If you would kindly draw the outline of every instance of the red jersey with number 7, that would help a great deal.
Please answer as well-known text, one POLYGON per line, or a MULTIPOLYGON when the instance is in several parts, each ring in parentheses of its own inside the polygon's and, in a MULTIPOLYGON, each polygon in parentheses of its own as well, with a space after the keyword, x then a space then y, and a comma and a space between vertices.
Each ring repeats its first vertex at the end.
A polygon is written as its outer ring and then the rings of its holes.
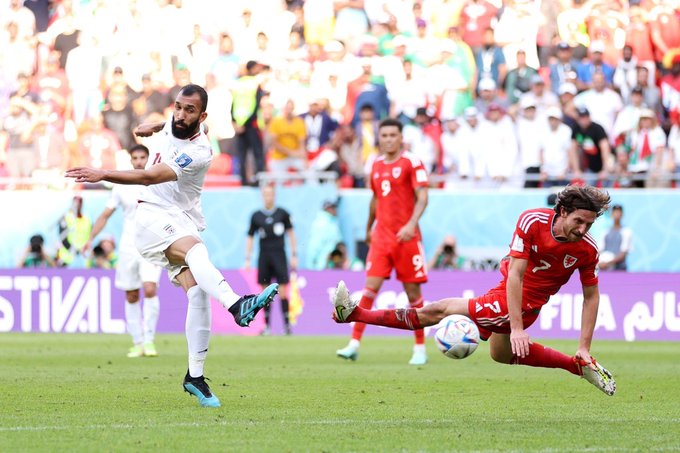
POLYGON ((373 165, 370 178, 370 186, 376 198, 376 222, 374 231, 379 234, 386 233, 394 235, 409 221, 413 213, 415 205, 417 188, 429 186, 427 172, 419 158, 413 154, 405 151, 395 160, 387 163, 384 156, 378 157, 373 165))
MULTIPOLYGON (((519 217, 510 247, 509 257, 529 260, 523 280, 522 297, 522 306, 524 310, 539 308, 566 283, 578 268, 582 286, 593 286, 598 284, 597 267, 599 254, 595 240, 588 233, 578 242, 568 242, 556 240, 552 228, 557 214, 551 209, 542 208, 524 211, 519 217)), ((505 290, 508 273, 508 260, 504 260, 501 266, 501 272, 504 278, 498 288, 505 290)))

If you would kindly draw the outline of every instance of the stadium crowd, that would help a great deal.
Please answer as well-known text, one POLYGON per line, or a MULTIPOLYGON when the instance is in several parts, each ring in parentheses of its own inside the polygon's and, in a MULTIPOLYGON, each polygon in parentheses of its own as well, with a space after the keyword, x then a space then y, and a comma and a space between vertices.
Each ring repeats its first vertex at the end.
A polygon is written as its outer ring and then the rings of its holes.
POLYGON ((276 173, 314 170, 336 172, 341 187, 364 187, 366 173, 376 155, 377 123, 389 115, 403 120, 405 147, 417 155, 432 173, 434 184, 456 187, 551 186, 581 179, 610 187, 675 187, 680 171, 680 0, 346 0, 254 0, 248 1, 190 0, 84 0, 40 1, 6 0, 0 9, 0 176, 9 176, 4 187, 29 187, 36 183, 59 186, 64 168, 82 165, 113 169, 127 164, 126 150, 136 142, 131 129, 140 122, 165 120, 180 87, 190 82, 204 85, 210 94, 208 125, 216 156, 211 174, 240 176, 240 184, 254 183, 254 174, 265 170, 276 173))

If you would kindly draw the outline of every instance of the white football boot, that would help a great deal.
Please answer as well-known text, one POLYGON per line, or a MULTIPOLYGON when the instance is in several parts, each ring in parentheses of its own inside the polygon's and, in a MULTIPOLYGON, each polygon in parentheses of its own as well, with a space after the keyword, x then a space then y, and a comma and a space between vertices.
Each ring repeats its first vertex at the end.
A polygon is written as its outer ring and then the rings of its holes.
POLYGON ((612 396, 616 391, 616 383, 611 373, 593 359, 592 364, 595 368, 595 369, 581 361, 578 362, 582 373, 582 377, 606 394, 612 396))
POLYGON ((357 302, 351 300, 350 295, 345 283, 341 279, 338 283, 333 299, 335 311, 333 316, 337 323, 348 323, 347 319, 357 306, 357 302))

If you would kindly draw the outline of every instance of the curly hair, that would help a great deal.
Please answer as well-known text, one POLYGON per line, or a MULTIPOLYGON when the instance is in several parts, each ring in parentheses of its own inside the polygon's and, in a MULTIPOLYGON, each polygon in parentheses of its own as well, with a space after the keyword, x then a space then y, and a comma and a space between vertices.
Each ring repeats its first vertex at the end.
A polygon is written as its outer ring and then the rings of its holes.
POLYGON ((580 186, 570 185, 557 194, 557 198, 554 210, 559 215, 563 207, 568 214, 578 209, 582 209, 595 212, 598 217, 608 210, 611 200, 610 195, 606 191, 587 185, 580 186))

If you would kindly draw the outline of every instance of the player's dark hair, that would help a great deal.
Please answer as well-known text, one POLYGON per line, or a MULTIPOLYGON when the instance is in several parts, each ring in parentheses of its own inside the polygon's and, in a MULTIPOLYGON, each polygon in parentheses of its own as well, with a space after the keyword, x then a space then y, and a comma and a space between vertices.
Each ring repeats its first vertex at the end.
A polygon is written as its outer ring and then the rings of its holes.
POLYGON ((403 131, 403 124, 398 119, 394 118, 386 118, 380 122, 378 128, 379 130, 384 127, 390 127, 392 126, 397 127, 400 133, 403 131))
POLYGON ((198 85, 194 84, 188 84, 181 88, 179 94, 186 96, 191 96, 195 94, 198 94, 201 100, 201 113, 206 111, 208 103, 208 95, 204 88, 198 85))
POLYGON ((145 152, 147 156, 151 153, 150 152, 149 149, 145 146, 141 144, 137 144, 133 146, 128 150, 129 155, 130 154, 134 153, 132 152, 140 151, 145 152))
POLYGON ((568 214, 578 209, 582 209, 595 212, 598 217, 608 210, 611 199, 607 192, 588 185, 580 186, 570 185, 557 194, 556 203, 554 207, 555 212, 560 214, 562 207, 568 214))

